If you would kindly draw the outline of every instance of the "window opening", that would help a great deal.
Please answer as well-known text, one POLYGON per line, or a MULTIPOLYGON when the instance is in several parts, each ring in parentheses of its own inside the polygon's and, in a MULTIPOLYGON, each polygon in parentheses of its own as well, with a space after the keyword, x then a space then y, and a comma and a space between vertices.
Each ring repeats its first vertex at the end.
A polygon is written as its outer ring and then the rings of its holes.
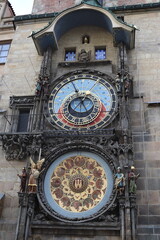
POLYGON ((7 57, 9 52, 10 44, 11 43, 2 43, 4 44, 0 43, 0 64, 2 64, 6 63, 7 57))
POLYGON ((66 50, 65 53, 65 61, 76 61, 76 50, 74 49, 70 50, 66 50))
POLYGON ((102 60, 106 59, 106 48, 104 47, 96 47, 95 50, 95 59, 98 60, 102 60))
POLYGON ((19 112, 19 117, 18 121, 17 132, 27 132, 28 128, 29 117, 30 109, 20 109, 19 112))

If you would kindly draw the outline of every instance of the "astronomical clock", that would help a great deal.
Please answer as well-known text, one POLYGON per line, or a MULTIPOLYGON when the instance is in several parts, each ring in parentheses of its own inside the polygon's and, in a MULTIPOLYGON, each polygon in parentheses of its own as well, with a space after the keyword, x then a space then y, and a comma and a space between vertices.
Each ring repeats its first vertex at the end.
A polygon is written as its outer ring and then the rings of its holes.
POLYGON ((82 71, 82 74, 73 74, 61 77, 61 79, 56 81, 51 91, 48 101, 45 106, 47 110, 46 115, 47 120, 60 132, 64 132, 68 133, 66 142, 58 146, 58 139, 57 141, 55 151, 49 154, 49 160, 45 162, 43 176, 43 180, 39 179, 39 199, 41 204, 49 215, 64 222, 84 222, 94 220, 107 212, 111 207, 115 201, 116 193, 114 185, 114 172, 115 167, 109 155, 94 143, 85 139, 84 132, 90 132, 93 140, 94 132, 106 127, 113 121, 117 114, 118 102, 117 90, 112 80, 109 76, 102 77, 94 71, 95 75, 82 71), (73 134, 77 132, 82 133, 82 136, 78 136, 70 140, 70 133, 73 134))
MULTIPOLYGON (((37 134, 34 139, 35 149, 31 146, 31 152, 35 151, 35 162, 42 157, 45 159, 41 167, 35 184, 32 189, 35 188, 35 192, 29 192, 29 202, 28 213, 32 212, 32 219, 27 214, 27 218, 33 231, 38 232, 42 227, 46 231, 50 231, 65 235, 71 228, 77 236, 81 227, 86 232, 86 227, 94 233, 96 228, 97 234, 110 234, 116 236, 124 232, 125 225, 130 227, 131 211, 125 212, 125 204, 133 205, 133 216, 135 213, 135 198, 131 198, 129 194, 125 189, 125 175, 121 171, 125 172, 124 167, 131 165, 132 149, 126 128, 128 126, 127 121, 127 107, 129 84, 128 75, 122 77, 121 73, 118 75, 110 74, 87 68, 85 68, 85 63, 72 63, 72 65, 83 66, 80 70, 75 68, 65 70, 62 76, 59 71, 56 78, 50 77, 47 83, 46 68, 46 62, 51 63, 49 56, 49 51, 45 53, 41 71, 44 75, 39 94, 37 97, 36 108, 40 110, 44 117, 45 121, 39 117, 34 121, 35 125, 43 129, 41 133, 37 134), (119 188, 119 183, 123 180, 123 186, 119 188), (45 124, 45 129, 42 128, 45 124)), ((29 224, 28 229, 25 234, 29 234, 29 224)), ((32 169, 31 174, 34 173, 35 169, 32 169)), ((37 90, 40 87, 37 82, 37 90)))
POLYGON ((57 126, 66 130, 75 130, 79 129, 88 130, 88 129, 93 130, 108 125, 112 121, 115 116, 116 111, 117 107, 117 96, 116 91, 112 84, 104 79, 95 75, 87 74, 79 74, 71 77, 65 78, 54 87, 50 96, 48 106, 50 118, 50 122, 57 125, 57 126))
MULTIPOLYGON (((44 28, 36 31, 34 23, 31 36, 36 49, 31 48, 34 65, 39 66, 39 60, 42 59, 39 75, 36 71, 37 82, 34 95, 20 96, 12 96, 10 103, 12 110, 12 115, 7 122, 4 128, 12 130, 2 137, 2 145, 8 160, 18 159, 27 161, 22 176, 18 175, 22 181, 19 194, 19 202, 20 208, 16 231, 16 240, 41 239, 57 239, 56 235, 63 235, 65 239, 80 239, 87 236, 92 237, 102 235, 106 239, 112 238, 116 240, 125 239, 130 240, 135 239, 135 194, 130 192, 128 174, 133 162, 132 140, 129 113, 131 78, 128 67, 127 52, 134 47, 135 27, 124 22, 118 12, 116 17, 96 0, 90 1, 85 0, 66 10, 59 12, 16 17, 15 23, 19 26, 20 22, 26 21, 26 26, 32 26, 28 23, 37 21, 44 28), (28 162, 32 158, 32 165, 28 162), (46 28, 43 22, 47 21, 46 28)), ((28 37, 26 41, 32 41, 28 37)), ((31 95, 31 90, 27 93, 31 95)))

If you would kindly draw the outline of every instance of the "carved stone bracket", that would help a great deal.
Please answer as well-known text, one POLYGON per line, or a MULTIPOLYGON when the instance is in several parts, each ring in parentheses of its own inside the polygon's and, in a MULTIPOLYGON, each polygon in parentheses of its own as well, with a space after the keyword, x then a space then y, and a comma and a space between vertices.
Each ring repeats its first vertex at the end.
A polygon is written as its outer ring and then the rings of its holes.
POLYGON ((10 108, 12 108, 14 106, 19 107, 24 105, 26 106, 27 104, 27 108, 29 105, 32 105, 33 107, 34 103, 35 96, 13 96, 11 97, 10 98, 10 108))
POLYGON ((40 134, 4 134, 6 135, 2 135, 1 140, 2 138, 2 147, 5 152, 6 158, 8 160, 21 160, 26 158, 27 156, 32 155, 39 152, 39 150, 43 141, 42 135, 40 134))
POLYGON ((33 214, 35 206, 35 202, 37 197, 36 193, 29 193, 28 198, 28 210, 27 213, 29 217, 30 215, 30 218, 33 214))
POLYGON ((136 195, 133 195, 129 197, 130 201, 130 204, 131 208, 136 208, 136 195))
POLYGON ((126 153, 130 151, 133 152, 133 145, 131 144, 119 144, 119 152, 122 151, 124 153, 126 153))
POLYGON ((120 209, 124 209, 125 207, 125 197, 124 196, 120 196, 118 197, 119 205, 120 209))
POLYGON ((26 158, 27 156, 37 154, 38 154, 41 147, 42 151, 42 155, 45 157, 50 153, 51 149, 55 149, 57 152, 57 147, 66 144, 71 144, 76 146, 80 143, 85 143, 89 144, 90 143, 94 146, 100 147, 103 151, 107 152, 112 160, 116 161, 117 157, 120 153, 125 153, 132 152, 132 144, 120 144, 115 137, 114 129, 103 130, 87 131, 83 132, 75 131, 61 131, 63 130, 52 131, 36 134, 3 134, 1 138, 2 140, 2 147, 5 152, 7 160, 21 160, 26 158))
POLYGON ((98 222, 106 222, 108 223, 113 222, 117 222, 118 224, 119 220, 119 216, 118 205, 118 201, 115 201, 114 203, 109 210, 100 216, 95 220, 98 222))
POLYGON ((74 67, 80 68, 89 67, 102 66, 111 65, 112 63, 111 61, 107 60, 102 60, 104 61, 98 60, 100 61, 96 61, 82 62, 77 62, 79 61, 75 62, 77 61, 71 62, 59 62, 58 66, 61 67, 65 68, 74 67))
POLYGON ((27 200, 28 194, 26 193, 18 192, 19 202, 19 206, 24 207, 28 206, 27 205, 27 200))

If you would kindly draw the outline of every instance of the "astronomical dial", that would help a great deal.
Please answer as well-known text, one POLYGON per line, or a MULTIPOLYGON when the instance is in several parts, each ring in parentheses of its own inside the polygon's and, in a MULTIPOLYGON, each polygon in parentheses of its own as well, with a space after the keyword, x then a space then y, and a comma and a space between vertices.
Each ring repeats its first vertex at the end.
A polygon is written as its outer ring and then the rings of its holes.
POLYGON ((87 93, 85 91, 83 92, 79 92, 78 94, 74 94, 68 97, 65 101, 62 109, 62 113, 65 119, 69 122, 75 125, 86 125, 86 124, 91 122, 96 118, 99 113, 101 108, 101 104, 98 98, 93 94, 87 93))
POLYGON ((92 75, 88 74, 83 74, 79 75, 76 75, 63 80, 54 88, 51 94, 49 101, 49 105, 50 121, 56 123, 58 126, 67 130, 77 130, 77 128, 90 129, 94 129, 99 128, 111 121, 115 115, 117 104, 117 99, 116 92, 113 86, 106 80, 97 76, 92 75))

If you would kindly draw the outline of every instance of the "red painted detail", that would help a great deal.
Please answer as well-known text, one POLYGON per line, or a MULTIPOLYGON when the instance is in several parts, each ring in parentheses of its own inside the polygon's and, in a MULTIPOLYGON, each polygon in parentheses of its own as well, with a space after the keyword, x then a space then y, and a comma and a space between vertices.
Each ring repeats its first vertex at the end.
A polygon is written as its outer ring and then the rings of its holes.
POLYGON ((63 104, 61 107, 58 112, 58 116, 57 116, 60 120, 60 121, 66 125, 73 127, 78 127, 83 128, 84 126, 84 128, 88 126, 92 126, 99 123, 101 121, 105 118, 107 114, 105 106, 101 103, 101 110, 99 114, 96 119, 92 122, 85 125, 75 125, 71 123, 65 119, 62 112, 63 110, 63 104))

